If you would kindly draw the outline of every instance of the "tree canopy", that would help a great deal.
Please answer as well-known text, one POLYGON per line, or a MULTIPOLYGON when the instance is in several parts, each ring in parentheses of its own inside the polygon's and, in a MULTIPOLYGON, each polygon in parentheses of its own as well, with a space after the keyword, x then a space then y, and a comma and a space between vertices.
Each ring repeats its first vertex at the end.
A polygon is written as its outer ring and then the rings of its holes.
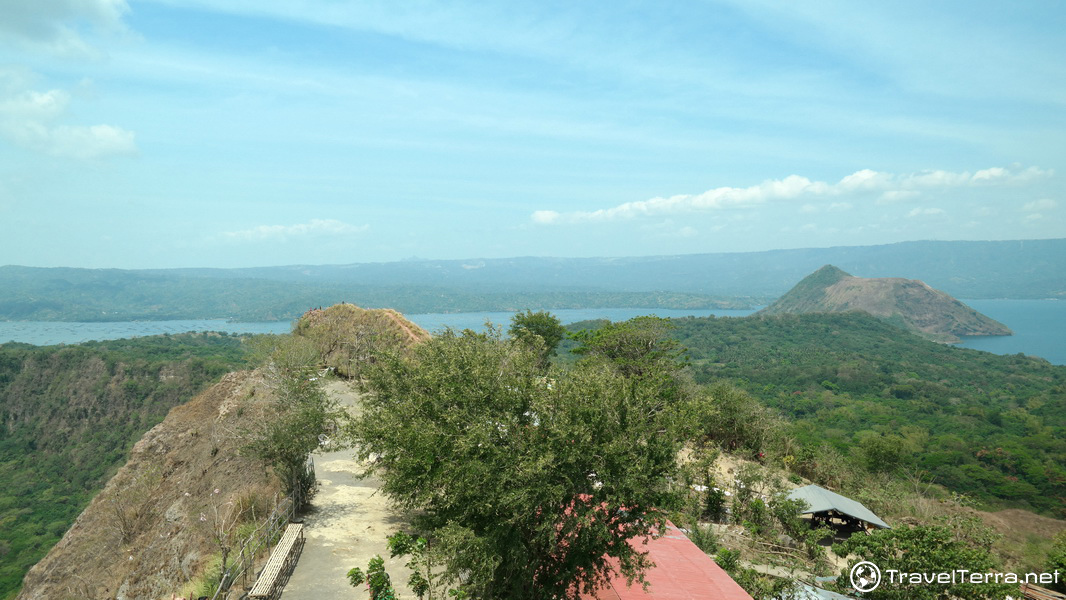
POLYGON ((484 334, 448 331, 415 348, 412 354, 387 356, 368 372, 369 395, 353 429, 363 457, 379 456, 374 470, 383 478, 383 491, 402 507, 419 511, 418 527, 430 533, 448 528, 453 537, 461 529, 472 543, 449 558, 449 564, 482 564, 478 575, 456 584, 465 592, 481 598, 567 598, 603 585, 612 572, 612 557, 624 575, 639 580, 650 562, 639 544, 628 543, 652 534, 664 524, 666 510, 678 503, 670 483, 680 442, 676 394, 664 394, 656 377, 626 377, 609 361, 591 356, 567 372, 551 371, 545 377, 536 349, 518 340, 504 340, 497 329, 484 334))
POLYGON ((528 309, 524 312, 516 313, 512 318, 512 323, 508 333, 513 337, 523 341, 536 343, 540 343, 540 352, 543 366, 547 366, 549 358, 555 355, 557 346, 565 337, 566 331, 558 318, 546 311, 534 312, 528 309), (534 342, 533 338, 537 338, 540 342, 534 342))

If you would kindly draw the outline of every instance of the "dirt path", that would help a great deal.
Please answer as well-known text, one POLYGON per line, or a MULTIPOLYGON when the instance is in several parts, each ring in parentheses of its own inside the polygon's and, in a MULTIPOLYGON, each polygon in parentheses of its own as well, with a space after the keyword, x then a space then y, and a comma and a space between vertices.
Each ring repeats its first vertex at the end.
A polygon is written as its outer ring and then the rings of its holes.
MULTIPOLYGON (((415 599, 405 584, 410 573, 398 559, 390 559, 386 543, 386 536, 407 527, 407 521, 389 506, 385 498, 376 492, 380 482, 372 478, 360 480, 355 476, 363 470, 350 449, 336 452, 320 452, 313 457, 320 488, 312 503, 312 509, 304 517, 306 543, 298 563, 281 596, 283 600, 318 600, 338 598, 366 598, 366 594, 351 587, 346 577, 347 570, 357 566, 365 572, 368 561, 377 554, 385 558, 386 569, 393 579, 398 599, 415 599)), ((349 409, 357 407, 358 396, 346 382, 331 381, 326 384, 327 393, 349 409)))

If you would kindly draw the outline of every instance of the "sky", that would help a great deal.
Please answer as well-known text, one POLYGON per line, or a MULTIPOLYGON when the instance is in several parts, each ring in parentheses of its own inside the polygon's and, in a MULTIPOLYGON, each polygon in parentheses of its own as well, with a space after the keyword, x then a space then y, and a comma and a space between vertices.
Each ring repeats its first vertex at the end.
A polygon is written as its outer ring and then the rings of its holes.
POLYGON ((638 256, 877 244, 914 241, 1066 238, 1066 5, 1057 0, 1019 2, 768 0, 453 2, 306 0, 0 0, 0 264, 113 268, 230 267, 531 256, 638 256))

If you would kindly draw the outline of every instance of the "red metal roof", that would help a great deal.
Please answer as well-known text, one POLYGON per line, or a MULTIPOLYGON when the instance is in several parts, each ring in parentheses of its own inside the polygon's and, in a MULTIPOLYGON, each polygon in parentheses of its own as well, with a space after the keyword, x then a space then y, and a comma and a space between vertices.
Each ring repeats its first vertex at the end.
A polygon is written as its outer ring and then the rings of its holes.
POLYGON ((646 572, 645 578, 649 585, 646 592, 636 581, 632 586, 627 586, 625 577, 615 574, 608 587, 600 590, 594 596, 583 595, 582 600, 752 600, 751 596, 732 580, 728 574, 669 521, 666 535, 649 541, 645 548, 649 553, 649 558, 657 565, 646 572))

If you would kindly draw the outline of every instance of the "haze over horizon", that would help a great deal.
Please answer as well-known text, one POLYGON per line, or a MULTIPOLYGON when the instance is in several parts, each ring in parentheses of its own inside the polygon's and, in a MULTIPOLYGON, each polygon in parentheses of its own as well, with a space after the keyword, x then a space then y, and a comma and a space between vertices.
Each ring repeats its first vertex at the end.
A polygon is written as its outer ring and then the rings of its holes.
POLYGON ((994 2, 900 3, 712 1, 679 5, 470 2, 437 3, 211 0, 0 0, 0 264, 116 268, 231 267, 526 256, 641 256, 880 244, 918 240, 990 240, 1066 238, 1066 62, 1066 6, 1052 1, 1010 5, 994 2))

